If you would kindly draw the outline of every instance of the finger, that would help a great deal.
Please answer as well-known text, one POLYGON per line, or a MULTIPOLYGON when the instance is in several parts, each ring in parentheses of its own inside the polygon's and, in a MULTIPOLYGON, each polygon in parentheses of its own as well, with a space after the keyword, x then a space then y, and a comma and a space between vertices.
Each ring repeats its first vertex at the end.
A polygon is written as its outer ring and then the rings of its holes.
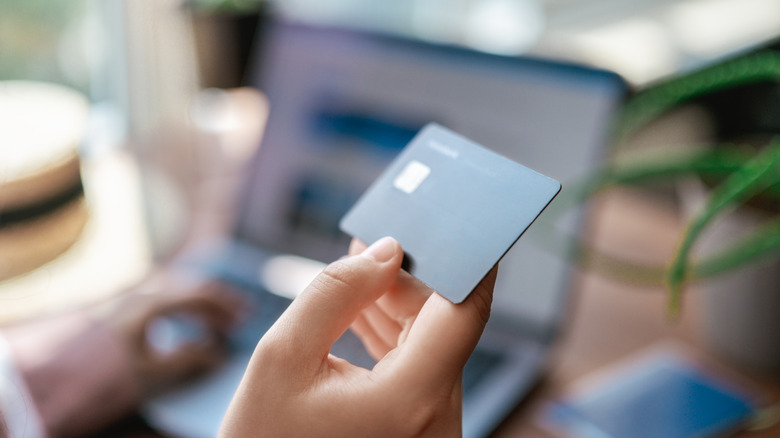
POLYGON ((393 348, 397 346, 399 336, 402 330, 402 326, 395 320, 391 318, 375 304, 366 308, 361 315, 374 331, 382 340, 386 344, 393 348))
POLYGON ((377 306, 381 308, 389 317, 397 321, 402 325, 415 318, 433 291, 427 286, 407 272, 402 270, 399 274, 394 285, 389 292, 380 297, 377 301, 377 306))
POLYGON ((357 238, 353 238, 350 243, 348 254, 351 255, 356 255, 361 253, 369 246, 361 240, 357 238))
MULTIPOLYGON (((403 321, 417 314, 431 293, 431 289, 424 285, 406 271, 401 270, 393 288, 387 293, 382 296, 377 302, 381 309, 392 318, 398 321, 403 321)), ((359 239, 353 238, 350 244, 349 253, 350 255, 358 254, 367 248, 366 244, 359 239)))
POLYGON ((350 328, 361 341, 366 349, 373 359, 378 361, 386 355, 393 347, 389 345, 382 340, 368 323, 363 315, 359 315, 350 328))
POLYGON ((290 306, 269 331, 261 343, 275 343, 287 353, 287 358, 307 367, 307 359, 321 359, 326 358, 331 346, 347 329, 362 311, 393 285, 401 265, 403 253, 399 243, 391 238, 387 237, 379 240, 359 254, 335 262, 326 267, 290 306))
POLYGON ((474 350, 488 320, 497 270, 495 266, 472 292, 466 300, 459 304, 454 304, 436 293, 432 294, 421 310, 403 346, 403 360, 396 362, 403 368, 401 372, 406 374, 410 383, 415 385, 426 384, 436 385, 443 381, 453 381, 462 371, 468 358, 474 350))

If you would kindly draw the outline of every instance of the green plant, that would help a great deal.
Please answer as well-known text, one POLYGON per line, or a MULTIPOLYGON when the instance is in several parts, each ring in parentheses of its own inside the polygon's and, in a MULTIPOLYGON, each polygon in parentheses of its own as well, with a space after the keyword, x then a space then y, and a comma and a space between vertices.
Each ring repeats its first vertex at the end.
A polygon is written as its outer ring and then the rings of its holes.
MULTIPOLYGON (((573 256, 590 267, 627 280, 649 284, 665 284, 669 292, 668 311, 671 316, 679 314, 681 294, 688 283, 724 273, 761 259, 780 257, 780 215, 776 215, 738 242, 713 254, 694 260, 692 249, 703 231, 718 217, 758 196, 765 198, 770 205, 780 206, 780 136, 757 148, 736 144, 717 144, 704 150, 681 148, 653 161, 646 160, 619 164, 611 163, 577 186, 559 205, 558 209, 586 199, 606 187, 696 175, 707 180, 716 182, 703 209, 691 218, 679 240, 678 249, 668 266, 644 266, 630 263, 579 244, 573 256)), ((766 51, 743 57, 657 85, 633 97, 625 106, 616 130, 615 148, 619 148, 641 128, 668 111, 698 97, 729 88, 757 82, 780 81, 780 53, 766 51)))

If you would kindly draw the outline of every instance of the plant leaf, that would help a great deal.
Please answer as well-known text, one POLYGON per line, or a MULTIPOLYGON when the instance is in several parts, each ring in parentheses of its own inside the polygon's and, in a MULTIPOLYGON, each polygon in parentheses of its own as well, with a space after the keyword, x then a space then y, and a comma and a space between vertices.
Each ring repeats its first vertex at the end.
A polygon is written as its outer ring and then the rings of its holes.
MULTIPOLYGON (((667 154, 657 160, 623 164, 603 169, 585 180, 566 183, 564 190, 555 202, 550 205, 544 214, 551 218, 561 217, 575 205, 586 201, 596 193, 608 187, 657 180, 666 180, 686 175, 713 176, 721 178, 734 172, 746 163, 754 154, 741 147, 730 145, 716 145, 713 150, 691 152, 689 148, 681 147, 679 153, 667 154)), ((668 266, 660 264, 650 265, 629 261, 601 251, 584 241, 557 228, 552 220, 540 222, 530 237, 539 243, 541 247, 563 258, 620 281, 649 286, 666 286, 665 276, 668 266)), ((727 268, 719 269, 711 274, 705 265, 701 275, 693 275, 698 279, 737 266, 729 264, 727 268)), ((776 194, 769 194, 775 198, 780 199, 776 194)))
POLYGON ((637 95, 626 104, 617 126, 615 135, 616 145, 624 144, 625 140, 640 128, 670 109, 693 98, 715 91, 747 83, 769 80, 776 80, 780 75, 780 53, 769 51, 764 51, 726 62, 667 82, 649 89, 637 95))
POLYGON ((698 279, 713 276, 739 266, 747 262, 765 258, 780 257, 780 216, 762 225, 740 241, 714 255, 702 260, 691 268, 691 278, 698 279))
POLYGON ((769 145, 713 191, 705 206, 688 224, 683 234, 677 251, 667 273, 667 285, 670 293, 669 297, 668 308, 670 315, 675 316, 679 311, 682 288, 686 281, 690 279, 689 268, 689 257, 693 245, 701 233, 716 215, 722 212, 726 207, 743 202, 767 187, 777 182, 780 177, 780 140, 776 139, 769 145))

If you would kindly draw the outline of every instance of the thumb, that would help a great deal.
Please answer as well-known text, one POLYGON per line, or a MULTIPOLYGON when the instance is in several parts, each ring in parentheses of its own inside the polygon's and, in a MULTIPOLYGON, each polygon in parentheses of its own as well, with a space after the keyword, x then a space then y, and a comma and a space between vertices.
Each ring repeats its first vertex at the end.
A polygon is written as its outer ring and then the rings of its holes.
POLYGON ((497 275, 497 267, 494 267, 483 279, 466 300, 459 304, 454 304, 438 294, 432 294, 421 310, 406 340, 404 353, 407 359, 399 361, 399 370, 406 375, 413 385, 431 385, 435 386, 460 374, 479 340, 489 317, 492 300, 493 290, 497 275))
POLYGON ((362 310, 377 299, 393 285, 401 266, 403 254, 399 243, 391 237, 385 237, 377 241, 359 254, 344 258, 328 265, 294 301, 268 333, 270 341, 278 340, 285 343, 287 351, 299 361, 314 358, 321 359, 327 356, 333 343, 346 331, 362 310))

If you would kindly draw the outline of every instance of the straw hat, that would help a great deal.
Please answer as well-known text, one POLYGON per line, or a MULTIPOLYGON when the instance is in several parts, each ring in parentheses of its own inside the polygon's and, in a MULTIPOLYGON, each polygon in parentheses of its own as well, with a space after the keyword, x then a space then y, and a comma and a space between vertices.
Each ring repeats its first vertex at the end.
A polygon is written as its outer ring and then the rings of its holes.
POLYGON ((78 240, 88 220, 90 212, 84 197, 78 148, 85 134, 89 108, 88 100, 77 92, 58 85, 21 81, 0 81, 0 281, 32 270, 57 257, 78 240))

